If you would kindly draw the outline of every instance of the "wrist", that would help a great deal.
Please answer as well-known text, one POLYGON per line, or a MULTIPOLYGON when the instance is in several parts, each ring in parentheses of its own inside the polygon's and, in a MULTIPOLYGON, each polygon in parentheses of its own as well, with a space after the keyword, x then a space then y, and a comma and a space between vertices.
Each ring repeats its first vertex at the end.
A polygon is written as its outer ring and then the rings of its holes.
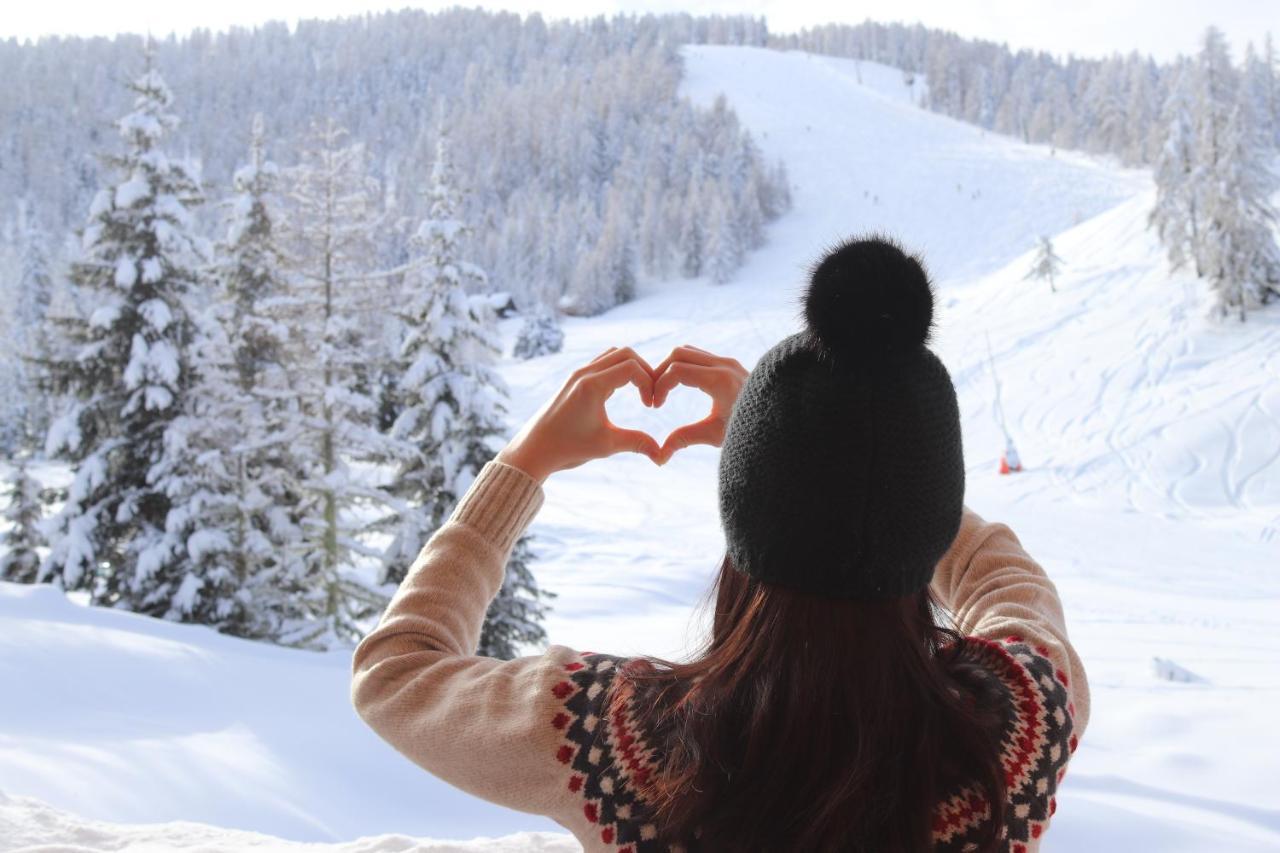
POLYGON ((495 460, 519 469, 541 484, 552 473, 521 445, 515 444, 509 444, 499 452, 495 458, 495 460))

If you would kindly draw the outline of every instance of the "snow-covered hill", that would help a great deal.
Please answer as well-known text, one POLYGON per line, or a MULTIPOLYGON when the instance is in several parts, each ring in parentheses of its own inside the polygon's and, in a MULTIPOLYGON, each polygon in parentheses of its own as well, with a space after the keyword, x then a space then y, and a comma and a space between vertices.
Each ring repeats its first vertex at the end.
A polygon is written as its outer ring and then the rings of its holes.
MULTIPOLYGON (((768 155, 786 160, 794 185, 795 211, 771 228, 770 242, 728 286, 680 281, 647 284, 640 299, 594 319, 568 319, 563 354, 504 366, 516 422, 533 414, 572 369, 611 345, 630 345, 653 363, 686 341, 753 364, 767 347, 796 329, 805 268, 832 240, 865 229, 885 230, 925 256, 940 290, 937 348, 956 380, 964 421, 969 506, 1011 526, 1056 580, 1094 692, 1092 723, 1067 775, 1044 850, 1262 851, 1280 849, 1280 795, 1272 783, 1280 733, 1272 722, 1280 685, 1280 313, 1218 328, 1204 320, 1201 283, 1168 273, 1159 247, 1143 225, 1152 196, 1149 175, 1002 138, 914 107, 900 72, 866 63, 748 48, 688 47, 686 92, 707 104, 722 90, 768 155), (1007 478, 994 474, 1003 440, 995 420, 988 333, 1007 421, 1028 470, 1007 478), (1056 292, 1022 278, 1037 235, 1049 234, 1066 265, 1056 292), (1154 658, 1171 661, 1201 679, 1177 683, 1154 658)), ((391 833, 448 839, 558 828, 548 821, 475 802, 410 765, 364 729, 347 704, 347 657, 273 649, 124 613, 87 610, 50 590, 0 585, 0 664, 10 701, 0 703, 0 792, 35 797, 85 818, 128 822, 194 820, 298 840, 335 841, 391 833)), ((546 484, 547 502, 533 523, 541 583, 559 593, 548 628, 554 642, 617 653, 682 654, 705 626, 699 605, 724 547, 716 510, 716 450, 695 446, 659 469, 639 456, 621 456, 557 474, 546 484)), ((653 412, 623 392, 608 407, 616 423, 648 429, 657 437, 706 413, 706 400, 683 388, 653 412)), ((33 821, 39 806, 0 800, 0 850, 6 849, 4 821, 33 821)), ((48 840, 71 841, 76 819, 54 816, 48 840)), ((414 850, 404 838, 361 849, 414 850)), ((221 849, 250 846, 241 836, 224 836, 221 849)))

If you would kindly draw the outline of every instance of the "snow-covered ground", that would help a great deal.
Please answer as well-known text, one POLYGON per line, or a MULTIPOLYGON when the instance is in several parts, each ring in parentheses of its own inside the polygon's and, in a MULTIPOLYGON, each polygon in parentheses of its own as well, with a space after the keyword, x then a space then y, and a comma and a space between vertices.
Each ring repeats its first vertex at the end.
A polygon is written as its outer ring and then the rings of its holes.
MULTIPOLYGON (((1280 732, 1272 723, 1280 682, 1280 312, 1217 328, 1204 320, 1203 284, 1168 272, 1160 248, 1143 224, 1153 196, 1149 174, 999 137, 914 107, 898 70, 822 57, 748 48, 688 47, 686 92, 707 104, 722 90, 769 156, 785 159, 794 184, 795 210, 770 228, 770 241, 728 286, 678 281, 648 284, 639 299, 598 318, 567 320, 564 353, 502 368, 513 390, 513 426, 535 412, 571 370, 611 345, 629 345, 656 365, 676 344, 691 343, 753 363, 770 345, 796 329, 805 268, 831 241, 866 228, 887 231, 924 254, 939 288, 937 348, 957 384, 964 420, 969 504, 987 518, 1008 522, 1056 581, 1094 692, 1091 725, 1064 782, 1045 850, 1259 851, 1280 849, 1280 791, 1274 784, 1280 732), (1003 441, 996 423, 988 335, 1001 386, 1003 409, 1027 470, 1009 478, 994 473, 1003 441), (1022 278, 1037 235, 1049 234, 1066 265, 1056 292, 1022 278), (1200 680, 1169 681, 1154 659, 1172 661, 1200 680)), ((366 730, 347 704, 349 655, 286 651, 129 614, 84 608, 50 589, 0 584, 0 792, 0 851, 45 841, 96 849, 298 849, 254 832, 348 851, 577 849, 549 820, 491 806, 437 783, 366 730), (535 832, 484 845, 435 846, 412 838, 461 839, 535 832)), ((695 446, 660 468, 633 454, 595 462, 550 478, 546 503, 532 525, 541 583, 559 594, 547 627, 554 642, 602 651, 680 656, 706 626, 699 605, 724 547, 716 509, 716 449, 695 446)), ((624 391, 608 405, 615 423, 648 429, 657 438, 706 413, 706 399, 679 388, 660 411, 648 410, 624 391)))

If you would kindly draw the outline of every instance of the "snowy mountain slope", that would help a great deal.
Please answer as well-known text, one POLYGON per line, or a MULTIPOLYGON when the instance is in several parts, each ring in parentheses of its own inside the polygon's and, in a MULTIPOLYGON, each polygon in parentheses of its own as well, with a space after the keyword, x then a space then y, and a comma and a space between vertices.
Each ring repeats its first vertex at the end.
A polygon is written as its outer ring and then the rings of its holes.
MULTIPOLYGON (((536 412, 572 369, 612 345, 630 345, 653 364, 686 341, 754 364, 767 347, 795 329, 805 267, 831 240, 866 228, 886 230, 925 255, 940 290, 936 347, 955 379, 963 412, 970 507, 1010 525, 1056 581, 1093 690, 1093 720, 1068 773, 1044 850, 1258 851, 1280 849, 1280 797, 1272 783, 1280 742, 1271 711, 1280 700, 1280 537, 1276 316, 1253 316, 1245 329, 1217 328, 1201 319, 1201 283, 1168 273, 1159 248, 1142 226, 1151 193, 1149 176, 1002 138, 910 106, 900 72, 864 63, 747 48, 699 47, 686 50, 689 95, 707 103, 722 90, 769 156, 785 158, 795 187, 795 211, 770 228, 770 242, 728 286, 680 281, 647 284, 640 299, 595 318, 569 318, 564 353, 502 366, 513 391, 512 427, 536 412), (985 333, 990 332, 1005 415, 1028 470, 1010 478, 993 473, 1001 447, 985 333), (1051 234, 1066 265, 1056 293, 1022 278, 1038 234, 1051 234), (1157 677, 1154 657, 1174 661, 1203 680, 1185 684, 1157 677)), ((0 584, 0 666, 22 702, 0 704, 0 791, 31 795, 88 817, 129 821, 195 819, 307 841, 395 832, 442 838, 555 828, 540 818, 488 807, 436 782, 364 731, 346 703, 347 657, 272 649, 127 614, 84 610, 51 592, 0 584)), ((705 627, 705 613, 694 611, 724 552, 716 505, 716 449, 695 446, 659 469, 640 456, 623 455, 557 474, 546 483, 547 501, 532 525, 540 583, 560 594, 547 627, 553 642, 594 650, 674 656, 687 652, 705 627)), ((648 411, 624 389, 608 405, 613 420, 663 436, 706 413, 706 399, 679 388, 660 411, 648 411)), ((520 321, 503 321, 510 342, 520 321)))
POLYGON ((1255 541, 1272 542, 1280 554, 1280 314, 1273 309, 1219 325, 1205 320, 1208 304, 1204 284, 1186 275, 1169 276, 1155 234, 1143 227, 1155 195, 1148 191, 1056 237, 1055 249, 1067 266, 1054 295, 1046 283, 1021 280, 1030 263, 1029 254, 991 275, 958 298, 944 318, 943 348, 959 381, 971 384, 966 439, 979 440, 993 462, 1002 442, 981 424, 996 425, 985 335, 989 333, 1000 379, 1006 386, 1002 401, 1007 423, 1022 447, 1032 447, 1036 466, 1053 482, 1055 495, 1173 518, 1212 521, 1255 541))
MULTIPOLYGON (((722 91, 768 155, 784 159, 795 188, 795 211, 770 229, 773 246, 788 247, 791 265, 776 268, 782 282, 793 279, 795 266, 836 238, 865 229, 886 229, 925 255, 933 275, 952 282, 986 272, 1029 250, 1036 236, 1055 233, 1104 211, 1147 184, 1145 172, 1105 167, 1079 154, 1028 145, 914 106, 901 71, 874 63, 757 48, 699 46, 686 48, 685 92, 698 103, 709 103, 722 91)), ((755 280, 763 270, 758 262, 741 277, 755 280)))

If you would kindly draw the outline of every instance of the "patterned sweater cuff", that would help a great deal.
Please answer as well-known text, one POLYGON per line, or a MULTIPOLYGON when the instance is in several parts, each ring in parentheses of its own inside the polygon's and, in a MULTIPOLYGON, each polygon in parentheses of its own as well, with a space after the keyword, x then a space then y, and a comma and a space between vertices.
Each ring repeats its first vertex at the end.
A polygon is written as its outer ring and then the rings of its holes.
POLYGON ((486 463, 452 512, 449 521, 463 523, 477 531, 503 553, 508 552, 537 513, 546 497, 540 483, 521 469, 493 459, 486 463))

